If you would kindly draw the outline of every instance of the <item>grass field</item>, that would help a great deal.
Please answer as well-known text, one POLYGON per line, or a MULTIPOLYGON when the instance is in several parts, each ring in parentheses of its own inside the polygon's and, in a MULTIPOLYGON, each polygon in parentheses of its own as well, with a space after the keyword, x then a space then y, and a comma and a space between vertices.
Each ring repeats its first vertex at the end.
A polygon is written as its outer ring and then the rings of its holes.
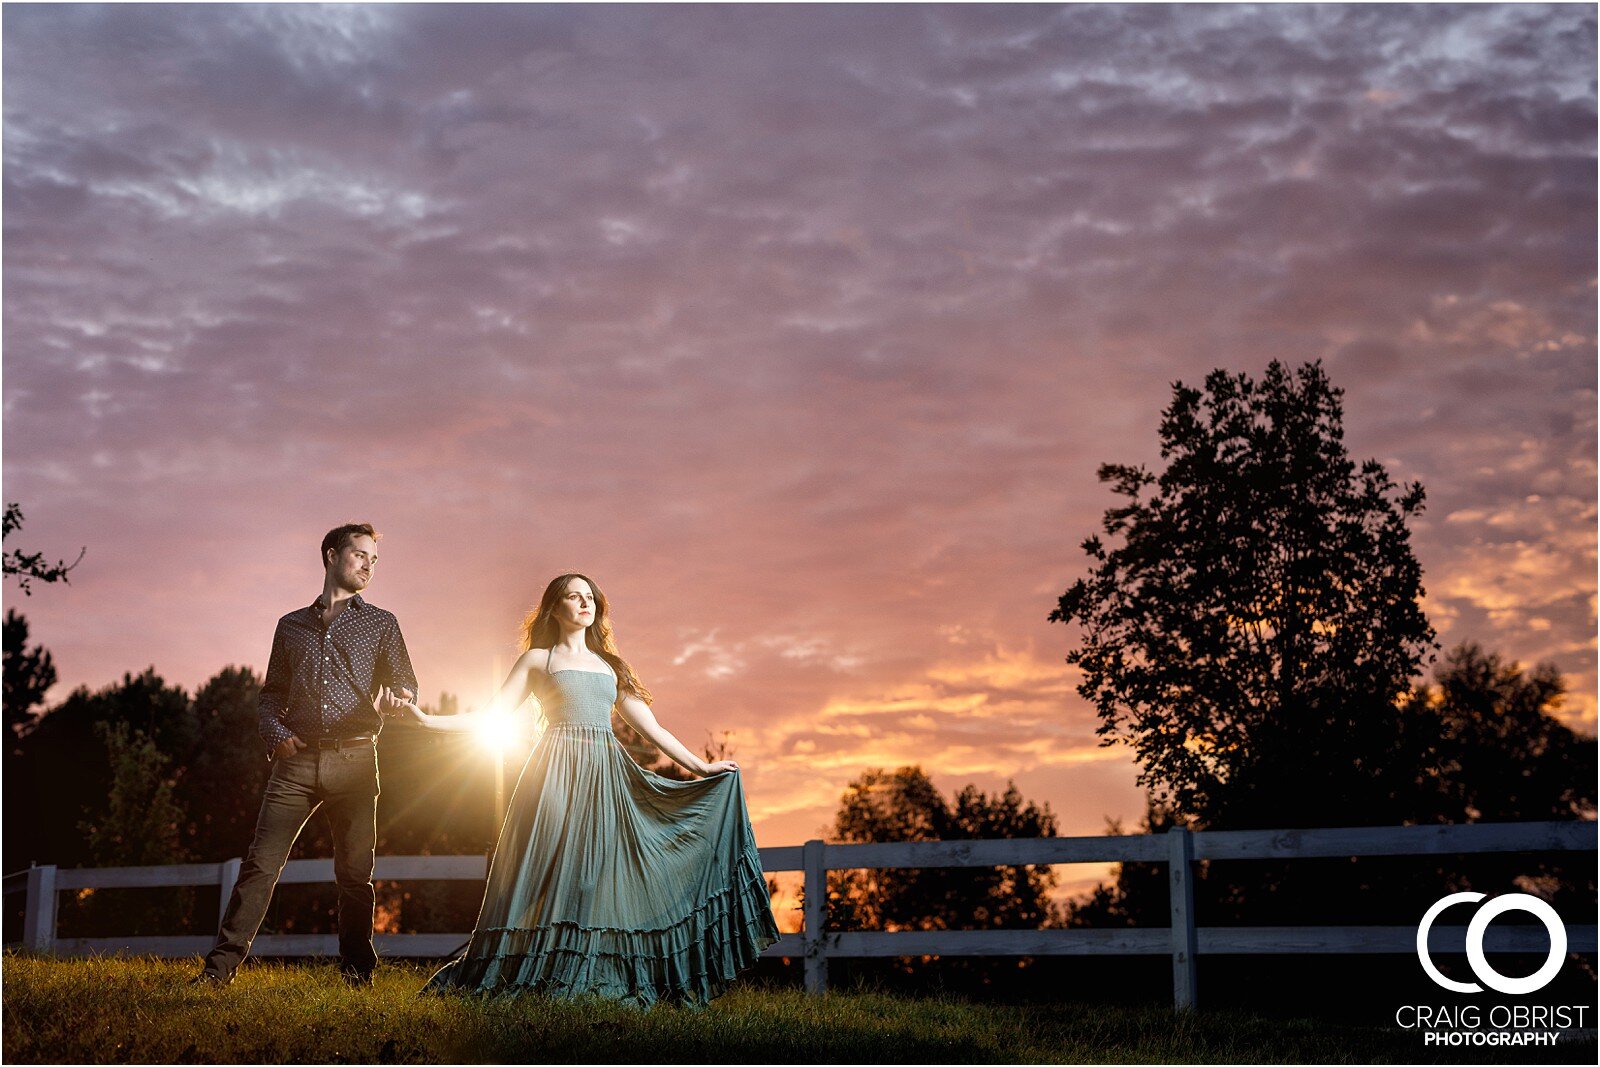
POLYGON ((385 965, 371 989, 347 989, 330 966, 251 964, 227 990, 193 989, 186 984, 198 962, 127 959, 46 960, 7 954, 3 970, 3 1053, 5 1062, 296 1062, 439 1063, 636 1062, 928 1062, 1238 1062, 1594 1062, 1594 1044, 1537 1052, 1424 1048, 1417 1034, 1209 1012, 1180 1016, 1165 1008, 1115 1008, 1077 1004, 1001 1005, 863 992, 808 998, 795 989, 742 985, 702 1011, 662 1005, 647 1013, 606 1002, 560 1003, 536 997, 485 1000, 417 996, 427 970, 412 964, 385 965))

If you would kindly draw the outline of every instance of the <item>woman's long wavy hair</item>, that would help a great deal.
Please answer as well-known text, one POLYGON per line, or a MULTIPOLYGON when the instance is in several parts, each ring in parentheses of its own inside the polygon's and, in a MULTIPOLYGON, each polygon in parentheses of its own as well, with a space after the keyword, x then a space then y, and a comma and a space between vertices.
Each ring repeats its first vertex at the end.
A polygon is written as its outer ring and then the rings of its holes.
POLYGON ((630 693, 648 704, 652 702, 652 696, 629 665, 618 653, 609 618, 608 601, 598 585, 588 575, 572 572, 557 576, 546 587, 535 610, 527 615, 522 626, 522 651, 551 647, 561 636, 560 626, 555 617, 555 610, 570 581, 576 578, 586 582, 594 594, 595 617, 585 634, 585 645, 609 664, 617 676, 619 694, 630 693))

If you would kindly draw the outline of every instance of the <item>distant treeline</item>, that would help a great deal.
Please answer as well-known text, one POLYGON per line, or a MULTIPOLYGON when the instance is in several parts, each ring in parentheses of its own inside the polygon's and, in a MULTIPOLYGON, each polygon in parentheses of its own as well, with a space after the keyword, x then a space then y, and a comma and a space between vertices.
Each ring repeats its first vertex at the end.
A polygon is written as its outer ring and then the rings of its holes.
MULTIPOLYGON (((4 777, 5 807, 4 862, 7 873, 36 862, 70 866, 140 865, 228 859, 247 852, 270 765, 256 729, 260 678, 248 667, 226 667, 191 695, 150 669, 94 692, 81 687, 48 711, 27 717, 10 735, 4 777)), ((471 854, 492 848, 495 827, 494 758, 465 735, 389 728, 380 740, 379 854, 471 854)), ((62 935, 91 935, 73 926, 86 921, 105 934, 211 931, 216 922, 213 894, 177 894, 116 891, 115 908, 79 908, 63 897, 62 935)), ((379 927, 394 930, 470 930, 481 891, 468 883, 380 885, 379 927)), ((333 887, 283 887, 265 931, 332 930, 333 887)), ((307 826, 290 858, 331 856, 331 839, 319 814, 307 826)), ((7 695, 18 660, 26 659, 26 622, 12 612, 7 618, 7 695)), ((508 757, 508 791, 521 767, 517 752, 508 757)))

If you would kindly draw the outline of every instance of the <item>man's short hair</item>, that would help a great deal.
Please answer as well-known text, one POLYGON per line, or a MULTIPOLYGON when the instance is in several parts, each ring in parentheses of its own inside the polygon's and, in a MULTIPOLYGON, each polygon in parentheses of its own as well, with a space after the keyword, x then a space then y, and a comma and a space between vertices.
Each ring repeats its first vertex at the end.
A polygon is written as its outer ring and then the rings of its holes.
POLYGON ((355 537, 360 536, 371 537, 375 542, 382 537, 370 523, 347 523, 329 531, 322 540, 320 559, 325 568, 328 564, 328 554, 331 549, 336 555, 355 537))

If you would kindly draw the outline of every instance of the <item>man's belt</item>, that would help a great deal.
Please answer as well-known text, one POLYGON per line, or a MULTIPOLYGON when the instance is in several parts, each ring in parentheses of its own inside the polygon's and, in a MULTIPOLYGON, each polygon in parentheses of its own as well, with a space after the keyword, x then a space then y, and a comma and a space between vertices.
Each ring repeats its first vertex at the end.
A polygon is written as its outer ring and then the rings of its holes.
POLYGON ((336 750, 364 744, 372 744, 376 738, 370 734, 346 738, 320 738, 314 740, 313 747, 324 750, 336 750))

